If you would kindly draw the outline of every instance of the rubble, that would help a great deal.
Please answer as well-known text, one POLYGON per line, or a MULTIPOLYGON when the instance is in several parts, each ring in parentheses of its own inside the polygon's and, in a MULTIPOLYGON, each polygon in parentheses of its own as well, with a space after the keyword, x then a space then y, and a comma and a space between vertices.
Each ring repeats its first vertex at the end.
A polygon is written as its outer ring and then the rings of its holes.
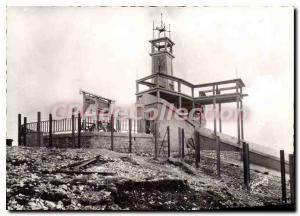
POLYGON ((201 152, 200 169, 194 168, 193 156, 188 157, 184 160, 162 158, 158 160, 153 160, 153 155, 143 154, 125 154, 102 149, 53 149, 41 148, 7 147, 7 209, 16 211, 29 210, 203 210, 233 208, 282 204, 280 178, 264 171, 256 170, 251 170, 251 192, 246 192, 243 183, 243 171, 241 166, 227 162, 227 156, 222 155, 221 172, 222 179, 218 178, 216 174, 216 165, 213 153, 209 152, 201 152), (84 167, 81 161, 85 161, 84 167))

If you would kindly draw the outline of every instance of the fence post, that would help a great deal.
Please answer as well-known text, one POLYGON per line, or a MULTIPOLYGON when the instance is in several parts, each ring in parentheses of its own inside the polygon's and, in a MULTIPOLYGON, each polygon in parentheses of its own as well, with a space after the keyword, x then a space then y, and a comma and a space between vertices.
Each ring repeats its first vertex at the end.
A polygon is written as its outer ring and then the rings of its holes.
POLYGON ((114 151, 114 126, 113 128, 114 122, 114 118, 112 113, 111 115, 110 123, 111 127, 111 150, 114 151))
POLYGON ((27 117, 24 117, 24 122, 23 135, 24 141, 23 142, 24 146, 27 146, 26 134, 27 132, 27 117))
POLYGON ((37 143, 40 148, 41 145, 41 112, 37 112, 37 143))
POLYGON ((290 181, 290 188, 291 200, 291 204, 295 204, 295 173, 294 158, 294 154, 289 154, 289 165, 290 181))
POLYGON ((132 119, 129 119, 129 153, 132 153, 132 119))
POLYGON ((96 120, 96 128, 98 132, 99 130, 99 117, 100 111, 101 110, 97 109, 96 120))
POLYGON ((280 150, 280 156, 281 172, 281 184, 282 196, 282 200, 285 204, 286 202, 286 186, 285 171, 285 165, 284 150, 280 150))
POLYGON ((21 126, 22 128, 21 123, 21 114, 18 114, 18 146, 21 146, 22 144, 21 139, 22 133, 22 129, 21 126))
POLYGON ((250 174, 249 157, 249 144, 245 142, 243 142, 243 161, 244 177, 244 183, 247 189, 247 191, 250 191, 249 182, 250 184, 250 174))
POLYGON ((182 137, 181 139, 182 133, 181 129, 182 128, 178 127, 178 146, 179 148, 178 149, 179 157, 182 158, 182 149, 181 144, 182 146, 181 142, 182 144, 182 137))
POLYGON ((120 132, 120 121, 118 117, 118 115, 115 120, 116 122, 116 131, 119 132, 120 132))
POLYGON ((159 158, 158 157, 158 153, 157 140, 157 123, 158 122, 154 121, 154 135, 155 149, 154 148, 155 152, 155 159, 159 158))
POLYGON ((149 133, 147 134, 151 133, 151 127, 150 125, 148 129, 147 129, 146 125, 147 127, 147 123, 146 119, 143 119, 141 124, 141 128, 144 133, 149 133))
POLYGON ((86 118, 84 118, 83 123, 84 127, 84 131, 87 131, 87 126, 86 122, 87 122, 86 118))
POLYGON ((52 138, 52 114, 49 114, 49 146, 52 147, 53 147, 52 138))
POLYGON ((168 149, 168 159, 170 156, 170 129, 168 125, 167 128, 167 135, 168 149))
POLYGON ((181 135, 182 141, 182 147, 181 145, 182 149, 182 158, 186 157, 185 156, 184 148, 185 138, 184 130, 182 127, 182 137, 181 135))
POLYGON ((247 169, 248 173, 247 171, 247 176, 248 188, 247 188, 249 192, 250 190, 250 156, 249 145, 248 142, 246 148, 247 146, 247 169))
POLYGON ((199 132, 197 131, 195 131, 195 162, 196 168, 199 168, 200 156, 200 139, 199 132))
POLYGON ((81 116, 79 111, 78 114, 78 147, 81 148, 81 116))
POLYGON ((221 171, 220 164, 221 166, 220 157, 220 137, 218 136, 216 136, 216 147, 217 163, 217 174, 220 179, 221 175, 221 171))
POLYGON ((72 146, 75 147, 75 122, 74 113, 74 109, 72 109, 72 120, 71 118, 72 122, 71 120, 72 134, 72 139, 71 137, 72 141, 72 146))

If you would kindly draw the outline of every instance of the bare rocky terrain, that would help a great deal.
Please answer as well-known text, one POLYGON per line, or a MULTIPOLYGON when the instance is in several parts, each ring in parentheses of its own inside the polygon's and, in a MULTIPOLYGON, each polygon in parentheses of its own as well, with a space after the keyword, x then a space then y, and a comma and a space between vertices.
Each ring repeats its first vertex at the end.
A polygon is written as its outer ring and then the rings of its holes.
POLYGON ((165 158, 160 158, 156 161, 151 154, 131 154, 119 153, 103 149, 56 149, 20 147, 7 147, 7 210, 203 210, 236 209, 265 206, 272 208, 276 206, 286 207, 281 202, 281 191, 280 176, 278 172, 251 165, 251 188, 249 193, 244 187, 242 163, 239 159, 239 153, 233 152, 221 152, 221 165, 222 175, 219 179, 216 174, 215 152, 205 151, 201 152, 200 168, 196 169, 194 163, 194 158, 193 154, 186 156, 185 161, 180 161, 174 154, 171 159, 165 158))

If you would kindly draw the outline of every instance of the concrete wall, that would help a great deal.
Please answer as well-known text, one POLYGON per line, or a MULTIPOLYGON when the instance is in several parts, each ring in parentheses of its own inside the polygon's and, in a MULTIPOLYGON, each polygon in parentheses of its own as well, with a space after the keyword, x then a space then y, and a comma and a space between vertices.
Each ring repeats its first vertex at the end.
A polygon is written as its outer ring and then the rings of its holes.
MULTIPOLYGON (((38 133, 36 132, 30 132, 26 134, 26 145, 28 146, 35 147, 39 147, 38 142, 38 133)), ((44 135, 40 134, 41 146, 44 146, 43 141, 43 136, 44 135)))
MULTIPOLYGON (((170 141, 171 151, 174 152, 178 152, 179 150, 179 141, 178 128, 184 129, 185 140, 187 141, 188 138, 194 138, 194 126, 188 121, 179 119, 179 116, 172 110, 168 107, 163 104, 159 104, 159 110, 166 109, 165 115, 169 115, 168 114, 169 112, 171 117, 167 120, 160 120, 158 122, 158 130, 160 133, 160 139, 164 139, 163 138, 166 132, 168 125, 170 128, 170 141)), ((167 116, 163 116, 165 117, 163 119, 167 119, 167 116)), ((186 144, 185 147, 186 149, 186 144)))
MULTIPOLYGON (((111 136, 110 132, 81 132, 81 148, 102 148, 111 149, 111 136)), ((149 134, 136 134, 132 133, 132 152, 137 152, 154 153, 154 147, 153 136, 149 134)), ((53 147, 62 148, 73 148, 77 146, 78 140, 77 133, 75 133, 75 145, 72 144, 72 136, 69 132, 68 134, 52 134, 52 143, 53 147)), ((120 133, 114 132, 114 150, 121 152, 129 152, 129 138, 128 133, 120 133)), ((37 146, 36 138, 35 140, 34 137, 35 135, 31 135, 27 139, 27 146, 37 146)), ((44 134, 43 141, 41 146, 48 147, 49 145, 49 136, 44 134)))
MULTIPOLYGON (((200 149, 203 150, 216 150, 216 142, 214 138, 212 137, 208 137, 201 135, 200 136, 200 149)), ((237 146, 232 145, 225 142, 221 140, 220 141, 220 147, 221 151, 240 151, 240 148, 237 146)))
POLYGON ((143 104, 146 109, 153 108, 157 108, 158 112, 158 119, 157 123, 158 139, 163 141, 164 135, 166 141, 167 137, 165 136, 168 125, 170 128, 170 140, 171 152, 179 152, 179 143, 178 128, 183 128, 185 133, 185 141, 189 138, 194 138, 194 123, 189 120, 181 120, 176 112, 176 108, 165 100, 160 98, 158 100, 154 95, 145 94, 139 99, 138 103, 143 104))
MULTIPOLYGON (((280 171, 280 159, 272 155, 269 155, 250 148, 249 151, 249 155, 250 163, 265 167, 276 170, 280 171)), ((203 150, 215 150, 216 148, 216 142, 214 136, 212 135, 205 134, 200 132, 200 149, 203 150)), ((241 151, 241 147, 236 143, 234 143, 220 137, 220 145, 221 151, 241 151)), ((286 173, 289 173, 288 161, 285 161, 285 167, 286 173)))

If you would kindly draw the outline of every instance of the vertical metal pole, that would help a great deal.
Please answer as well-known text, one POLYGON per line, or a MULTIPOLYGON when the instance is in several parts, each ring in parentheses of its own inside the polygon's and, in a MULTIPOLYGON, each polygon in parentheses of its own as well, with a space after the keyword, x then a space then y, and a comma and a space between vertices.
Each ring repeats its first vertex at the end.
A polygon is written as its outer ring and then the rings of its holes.
MULTIPOLYGON (((153 23, 153 40, 155 36, 154 35, 154 29, 155 31, 154 26, 154 20, 153 23)), ((154 50, 151 51, 154 52, 154 50)), ((153 48, 152 47, 152 49, 153 49, 153 48)))
POLYGON ((167 135, 168 149, 168 159, 170 156, 170 129, 168 125, 167 128, 167 135))
MULTIPOLYGON (((240 106, 241 112, 240 110, 241 125, 241 139, 244 140, 244 126, 243 111, 243 105, 242 96, 241 97, 240 102, 240 106)), ((242 86, 240 89, 240 94, 242 95, 242 86)))
POLYGON ((99 115, 100 111, 101 110, 97 109, 96 120, 96 128, 99 132, 99 115))
POLYGON ((181 155, 183 159, 185 156, 184 148, 185 146, 184 147, 185 141, 185 137, 184 130, 182 127, 182 137, 181 135, 182 141, 182 154, 181 155))
POLYGON ((136 120, 133 120, 133 133, 136 133, 136 120))
POLYGON ((198 131, 195 131, 194 136, 195 134, 195 162, 196 168, 199 168, 200 156, 200 136, 198 131))
POLYGON ((182 158, 182 150, 181 145, 182 141, 181 136, 182 134, 181 129, 182 128, 178 127, 178 146, 179 148, 178 149, 179 157, 182 158))
POLYGON ((249 164, 249 147, 247 143, 245 142, 243 142, 243 162, 244 178, 244 183, 247 189, 247 191, 250 191, 249 182, 250 184, 250 172, 249 167, 250 169, 249 164))
POLYGON ((219 132, 222 133, 222 116, 221 107, 221 103, 219 103, 219 132))
POLYGON ((72 139, 71 137, 72 141, 72 147, 75 147, 75 122, 74 109, 72 109, 72 117, 71 121, 72 133, 72 139))
POLYGON ((63 131, 67 130, 65 129, 66 127, 66 125, 65 127, 66 123, 65 119, 62 119, 62 131, 63 131))
MULTIPOLYGON (((191 95, 193 99, 194 97, 194 87, 191 87, 191 95)), ((193 100, 193 102, 194 102, 194 101, 193 100)))
MULTIPOLYGON (((144 132, 145 134, 146 132, 146 126, 147 122, 146 124, 146 119, 143 119, 142 122, 142 129, 144 132)), ((150 124, 150 123, 149 122, 149 124, 150 124)))
POLYGON ((237 96, 237 129, 238 133, 237 131, 238 139, 238 144, 240 144, 240 110, 239 103, 239 99, 237 96))
POLYGON ((290 181, 290 188, 291 200, 291 204, 295 204, 295 171, 294 160, 294 156, 293 154, 289 154, 289 165, 290 181))
POLYGON ((132 119, 129 119, 129 153, 132 153, 132 119))
MULTIPOLYGON (((216 114, 216 100, 217 99, 213 98, 213 109, 214 123, 214 136, 216 136, 217 127, 216 114)), ((216 87, 215 85, 212 86, 213 88, 212 92, 214 97, 216 94, 216 87)), ((218 86, 217 87, 218 89, 218 86)))
POLYGON ((213 99, 213 106, 214 120, 214 134, 216 137, 216 126, 217 128, 216 123, 216 101, 217 100, 213 99))
POLYGON ((194 113, 195 106, 195 102, 193 98, 192 104, 193 116, 192 117, 194 121, 195 119, 195 111, 194 113))
POLYGON ((78 148, 81 148, 81 116, 79 111, 78 114, 78 148))
POLYGON ((41 112, 37 112, 37 144, 40 148, 41 146, 41 112))
POLYGON ((49 147, 53 147, 52 136, 52 114, 49 114, 49 147))
POLYGON ((23 135, 24 141, 23 142, 24 146, 27 146, 27 140, 26 136, 27 132, 27 117, 24 117, 24 122, 23 135))
POLYGON ((22 133, 21 118, 21 114, 18 114, 18 146, 21 146, 22 144, 21 139, 22 133))
MULTIPOLYGON (((180 95, 178 98, 178 108, 181 108, 182 106, 182 99, 180 95)), ((181 82, 179 81, 177 82, 178 86, 178 93, 181 93, 181 82)))
POLYGON ((111 150, 114 151, 114 126, 113 128, 114 122, 114 118, 112 113, 111 115, 110 123, 111 125, 111 150))
POLYGON ((280 156, 281 172, 281 182, 282 196, 282 200, 285 204, 286 202, 286 186, 285 171, 285 165, 284 150, 280 150, 280 156))
POLYGON ((201 106, 200 117, 200 126, 201 128, 202 120, 202 112, 203 110, 201 105, 200 108, 201 106))
POLYGON ((121 130, 120 118, 119 120, 118 118, 116 119, 117 123, 116 121, 117 125, 117 131, 120 132, 121 130))
POLYGON ((220 165, 221 165, 220 162, 220 137, 218 136, 216 136, 216 147, 217 163, 217 175, 220 179, 221 175, 221 171, 220 168, 221 170, 220 165))
POLYGON ((241 126, 241 139, 244 140, 244 130, 243 121, 244 123, 243 118, 243 103, 241 99, 240 102, 240 107, 241 111, 240 112, 241 126))
POLYGON ((247 158, 247 181, 248 185, 247 190, 250 191, 250 156, 249 145, 247 142, 246 148, 247 156, 246 160, 247 158))
POLYGON ((182 97, 180 95, 178 99, 179 100, 178 103, 178 107, 179 109, 182 108, 182 97))
POLYGON ((154 121, 154 140, 155 144, 154 142, 155 146, 155 150, 154 148, 155 152, 155 159, 159 158, 158 157, 158 153, 157 140, 157 123, 158 122, 154 121))

